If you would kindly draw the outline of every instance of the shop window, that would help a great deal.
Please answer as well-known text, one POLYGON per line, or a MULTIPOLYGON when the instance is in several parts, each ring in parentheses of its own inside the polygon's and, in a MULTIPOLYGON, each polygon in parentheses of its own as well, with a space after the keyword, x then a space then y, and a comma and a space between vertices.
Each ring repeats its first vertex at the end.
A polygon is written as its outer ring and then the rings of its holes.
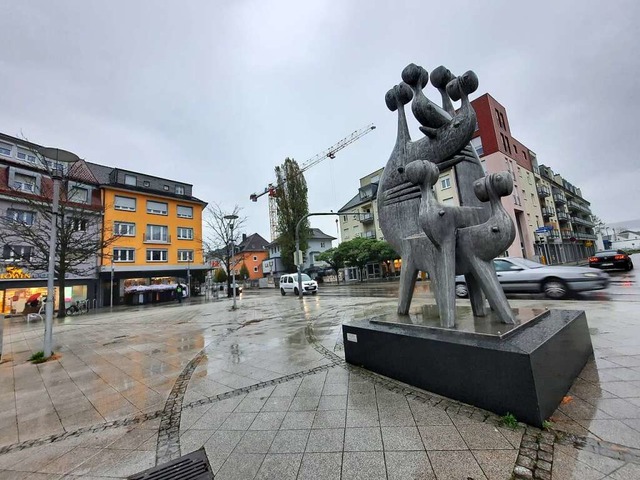
POLYGON ((165 249, 147 249, 146 254, 146 258, 147 262, 167 262, 168 255, 168 251, 165 249))
POLYGON ((22 260, 29 261, 31 257, 32 251, 32 247, 28 246, 12 245, 5 245, 3 249, 3 259, 8 260, 22 260))

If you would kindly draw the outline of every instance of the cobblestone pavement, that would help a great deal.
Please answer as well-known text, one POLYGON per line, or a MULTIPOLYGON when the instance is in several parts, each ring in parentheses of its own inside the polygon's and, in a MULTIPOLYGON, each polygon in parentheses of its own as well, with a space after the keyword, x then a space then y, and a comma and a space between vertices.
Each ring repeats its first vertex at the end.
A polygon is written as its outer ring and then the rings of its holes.
MULTIPOLYGON (((15 319, 5 319, 5 361, 0 367, 0 479, 122 478, 204 446, 217 479, 279 478, 412 478, 463 479, 552 478, 640 478, 640 322, 637 301, 612 302, 598 296, 552 303, 535 298, 513 300, 514 307, 544 304, 551 308, 585 308, 596 352, 554 416, 549 432, 520 425, 514 430, 501 426, 495 415, 400 383, 344 363, 340 331, 340 323, 369 309, 395 308, 392 285, 325 287, 319 296, 299 299, 269 291, 246 291, 233 312, 229 300, 138 308, 74 317, 54 326, 54 340, 59 359, 35 366, 26 361, 33 352, 41 349, 43 325, 15 319)), ((427 284, 418 285, 417 301, 430 302, 427 284)))

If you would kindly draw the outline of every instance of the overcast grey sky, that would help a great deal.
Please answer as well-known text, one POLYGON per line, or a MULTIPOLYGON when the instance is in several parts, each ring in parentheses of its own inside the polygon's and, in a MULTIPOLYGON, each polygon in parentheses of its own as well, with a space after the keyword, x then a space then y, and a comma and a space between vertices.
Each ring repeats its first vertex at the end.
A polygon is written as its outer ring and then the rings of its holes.
MULTIPOLYGON (((399 80, 402 68, 412 61, 431 70, 442 63, 458 74, 473 68, 481 79, 477 95, 488 92, 507 108, 512 134, 537 154, 538 161, 551 167, 581 189, 595 213, 607 222, 640 218, 638 145, 639 1, 464 1, 451 2, 348 0, 318 1, 43 1, 0 0, 3 22, 0 31, 0 131, 39 143, 71 150, 87 160, 193 183, 195 196, 230 208, 237 203, 248 218, 247 233, 257 232, 269 239, 266 195, 253 204, 248 197, 274 180, 273 168, 287 156, 302 162, 357 129, 373 122, 378 129, 306 173, 311 211, 337 210, 356 193, 359 178, 384 165, 395 141, 396 116, 385 108, 384 95, 399 80)), ((311 223, 336 236, 335 221, 325 216, 311 223)))

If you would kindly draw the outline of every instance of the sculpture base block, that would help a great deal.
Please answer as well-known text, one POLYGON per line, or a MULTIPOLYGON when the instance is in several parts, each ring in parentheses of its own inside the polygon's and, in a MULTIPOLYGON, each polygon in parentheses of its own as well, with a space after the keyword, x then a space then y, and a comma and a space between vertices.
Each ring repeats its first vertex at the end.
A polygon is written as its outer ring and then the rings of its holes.
MULTIPOLYGON (((370 319, 360 319, 343 325, 345 356, 347 362, 434 393, 488 410, 500 415, 511 413, 519 420, 538 427, 553 413, 593 352, 586 316, 583 311, 561 310, 549 310, 541 313, 509 331, 508 335, 483 332, 443 329, 431 325, 421 326, 412 321, 398 322, 381 320, 379 314, 370 319)), ((479 325, 484 319, 476 319, 479 325)))

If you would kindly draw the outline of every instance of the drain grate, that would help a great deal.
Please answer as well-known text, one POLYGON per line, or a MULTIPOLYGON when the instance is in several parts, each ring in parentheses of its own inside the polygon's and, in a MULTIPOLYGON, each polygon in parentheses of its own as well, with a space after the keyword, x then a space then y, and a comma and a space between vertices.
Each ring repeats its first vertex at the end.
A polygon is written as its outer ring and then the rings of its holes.
POLYGON ((215 478, 208 461, 204 448, 198 450, 183 456, 179 458, 128 477, 129 480, 210 480, 215 478))

